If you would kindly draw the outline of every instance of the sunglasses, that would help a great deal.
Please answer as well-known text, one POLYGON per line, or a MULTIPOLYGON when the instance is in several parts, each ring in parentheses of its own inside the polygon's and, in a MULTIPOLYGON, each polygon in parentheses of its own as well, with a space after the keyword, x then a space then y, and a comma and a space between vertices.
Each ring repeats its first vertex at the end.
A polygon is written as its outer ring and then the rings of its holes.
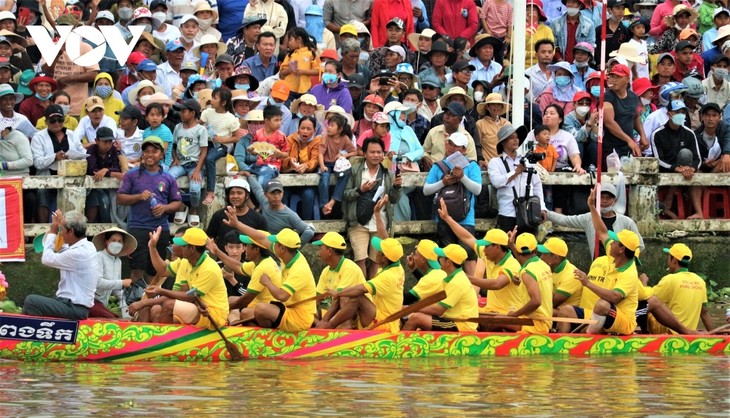
POLYGON ((61 123, 63 122, 63 118, 57 117, 52 117, 54 118, 50 118, 48 121, 49 124, 56 124, 61 123))

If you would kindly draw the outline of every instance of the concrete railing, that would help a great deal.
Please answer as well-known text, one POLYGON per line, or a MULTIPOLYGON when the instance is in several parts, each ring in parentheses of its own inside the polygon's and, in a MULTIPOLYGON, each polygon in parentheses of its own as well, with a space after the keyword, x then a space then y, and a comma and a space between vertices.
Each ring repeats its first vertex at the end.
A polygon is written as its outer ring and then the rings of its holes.
MULTIPOLYGON (((635 220, 642 235, 649 237, 676 230, 684 230, 691 234, 713 232, 730 232, 730 219, 680 220, 659 220, 656 215, 657 188, 663 186, 717 186, 730 188, 730 174, 697 174, 689 181, 685 180, 681 174, 658 174, 658 161, 651 158, 638 158, 633 161, 632 166, 624 171, 629 192, 628 197, 628 215, 635 220)), ((96 183, 91 176, 70 177, 52 176, 29 176, 24 178, 23 189, 58 189, 58 206, 62 211, 77 210, 84 211, 87 188, 118 189, 119 181, 108 177, 96 183)), ((211 206, 201 206, 200 212, 202 224, 207 226, 208 220, 213 213, 224 206, 225 186, 234 178, 230 176, 218 176, 216 184, 216 199, 211 206)), ((419 235, 436 233, 435 223, 431 221, 411 221, 394 224, 394 235, 419 235)), ((577 175, 570 173, 551 173, 545 185, 586 186, 592 184, 589 175, 577 175)), ((319 181, 319 174, 307 174, 301 175, 283 174, 278 177, 286 187, 316 186, 319 181)), ((341 220, 329 220, 325 221, 310 221, 318 232, 337 231, 342 233, 345 229, 345 223, 341 220)), ((423 186, 427 173, 405 173, 403 177, 403 186, 423 186)), ((49 224, 25 224, 25 236, 33 237, 47 230, 49 224)), ((476 230, 484 231, 494 226, 494 219, 477 219, 476 230)), ((110 224, 89 224, 89 234, 93 235, 111 226, 110 224)), ((188 187, 188 181, 185 176, 177 180, 182 190, 188 187)), ((615 174, 603 173, 604 181, 611 181, 615 183, 615 174)), ((488 174, 483 172, 483 184, 489 184, 488 174)))

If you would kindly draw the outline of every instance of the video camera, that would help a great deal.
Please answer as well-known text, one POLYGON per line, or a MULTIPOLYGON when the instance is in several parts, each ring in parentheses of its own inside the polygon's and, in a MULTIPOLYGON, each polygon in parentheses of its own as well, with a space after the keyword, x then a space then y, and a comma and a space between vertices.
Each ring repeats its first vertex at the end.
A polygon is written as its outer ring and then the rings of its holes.
POLYGON ((528 162, 532 164, 535 164, 545 159, 546 157, 546 153, 538 153, 534 152, 535 141, 527 141, 526 148, 527 152, 520 160, 520 164, 524 165, 528 162))

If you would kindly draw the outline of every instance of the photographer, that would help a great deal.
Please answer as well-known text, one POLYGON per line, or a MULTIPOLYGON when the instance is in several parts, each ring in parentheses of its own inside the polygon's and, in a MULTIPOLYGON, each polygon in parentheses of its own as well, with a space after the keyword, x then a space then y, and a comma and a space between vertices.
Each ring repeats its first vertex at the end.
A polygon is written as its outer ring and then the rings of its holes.
MULTIPOLYGON (((547 213, 544 202, 542 190, 542 184, 540 178, 529 165, 534 164, 536 156, 527 153, 526 157, 519 156, 516 152, 528 134, 524 126, 518 128, 508 125, 501 128, 498 132, 498 141, 497 150, 500 155, 489 162, 488 167, 490 183, 497 189, 498 211, 496 227, 504 231, 512 231, 517 224, 515 201, 515 192, 520 197, 525 197, 528 177, 530 177, 530 194, 539 198, 542 220, 546 219, 547 213), (529 156, 532 161, 527 161, 529 156), (530 176, 530 170, 534 171, 530 176)), ((522 226, 517 229, 519 233, 525 232, 536 233, 537 226, 530 227, 522 226)))

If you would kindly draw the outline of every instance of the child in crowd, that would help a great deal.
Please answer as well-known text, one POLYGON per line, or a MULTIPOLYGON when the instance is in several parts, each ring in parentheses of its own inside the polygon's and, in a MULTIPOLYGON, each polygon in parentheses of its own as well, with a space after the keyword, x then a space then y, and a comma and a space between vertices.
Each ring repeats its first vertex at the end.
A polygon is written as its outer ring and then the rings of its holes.
POLYGON ((264 120, 263 111, 255 108, 247 113, 245 118, 247 122, 247 132, 236 145, 234 155, 239 170, 239 174, 247 177, 251 175, 252 168, 256 163, 258 157, 250 152, 248 150, 253 140, 255 133, 264 128, 264 120))
POLYGON ((116 124, 113 119, 105 115, 104 110, 105 110, 103 100, 96 96, 90 96, 83 105, 87 113, 79 122, 79 124, 75 131, 76 136, 80 139, 85 149, 95 142, 97 129, 101 127, 107 127, 112 129, 112 132, 116 131, 116 124))
POLYGON ((549 172, 555 171, 558 155, 557 151, 554 146, 550 144, 550 129, 544 125, 540 125, 533 130, 533 134, 536 139, 536 142, 534 150, 535 153, 545 153, 545 158, 538 163, 549 172))
POLYGON ((280 129, 282 122, 283 111, 276 105, 269 105, 264 108, 263 114, 264 120, 264 127, 256 132, 253 137, 252 144, 248 151, 257 156, 255 148, 256 142, 265 142, 271 144, 276 148, 273 153, 265 159, 260 154, 257 158, 255 165, 250 169, 251 173, 257 175, 259 183, 264 189, 270 180, 278 176, 281 169, 282 160, 288 157, 289 147, 286 137, 280 129))
POLYGON ((387 115, 381 112, 378 112, 373 115, 372 122, 372 129, 364 131, 358 138, 356 143, 358 155, 363 155, 362 146, 365 140, 370 137, 375 137, 381 139, 388 150, 389 148, 391 140, 391 136, 389 132, 390 128, 390 121, 387 115))
POLYGON ((353 127, 354 136, 359 139, 364 132, 372 129, 372 119, 375 113, 382 112, 384 105, 384 100, 379 96, 375 94, 370 94, 363 99, 363 119, 356 121, 353 127))
POLYGON ((348 167, 343 171, 339 171, 340 167, 336 167, 336 164, 339 159, 348 159, 356 155, 357 152, 352 142, 352 132, 347 120, 343 115, 335 114, 329 118, 325 134, 320 145, 319 162, 320 169, 319 198, 322 212, 326 217, 331 213, 336 202, 341 202, 344 195, 344 191, 348 181, 350 172, 349 164, 344 165, 348 167), (330 176, 334 173, 337 177, 335 188, 333 195, 329 196, 330 176))
POLYGON ((115 146, 126 159, 129 168, 138 166, 142 153, 141 147, 143 138, 143 134, 139 127, 139 123, 142 119, 142 115, 138 108, 129 104, 122 111, 118 112, 119 118, 119 128, 117 129, 116 136, 115 146))
MULTIPOLYGON (((173 162, 169 171, 172 176, 176 178, 187 175, 190 181, 190 209, 189 224, 192 228, 199 226, 200 220, 197 213, 201 198, 202 172, 207 152, 209 140, 207 129, 198 122, 201 111, 199 103, 192 99, 188 99, 174 106, 180 111, 181 122, 176 126, 173 134, 174 144, 176 151, 173 156, 173 162)), ((184 223, 184 215, 176 217, 176 222, 184 223)), ((214 190, 209 190, 210 194, 214 190)))
POLYGON ((163 124, 164 116, 164 111, 163 106, 159 103, 151 103, 146 108, 146 119, 149 126, 143 131, 143 139, 153 136, 160 138, 164 144, 164 159, 162 163, 164 170, 168 168, 172 162, 172 148, 173 138, 172 133, 168 127, 163 124))
POLYGON ((216 162, 219 158, 225 157, 229 151, 233 151, 233 147, 242 135, 238 118, 233 114, 232 91, 226 87, 219 87, 213 90, 211 97, 211 108, 204 110, 200 117, 201 122, 207 126, 210 145, 205 159, 207 196, 202 204, 209 205, 213 203, 215 196, 214 192, 215 188, 216 162))
POLYGON ((296 27, 287 32, 287 37, 288 41, 287 45, 289 50, 281 65, 281 69, 278 76, 285 81, 290 88, 290 95, 287 104, 290 104, 294 100, 310 90, 311 86, 311 76, 319 76, 321 71, 319 60, 317 57, 317 48, 316 44, 304 28, 296 27))
POLYGON ((649 78, 649 63, 648 45, 645 36, 649 29, 646 25, 648 23, 644 20, 639 18, 633 18, 629 25, 629 30, 632 36, 628 43, 636 46, 640 57, 645 57, 645 62, 643 63, 638 62, 633 64, 638 78, 644 77, 649 78))

